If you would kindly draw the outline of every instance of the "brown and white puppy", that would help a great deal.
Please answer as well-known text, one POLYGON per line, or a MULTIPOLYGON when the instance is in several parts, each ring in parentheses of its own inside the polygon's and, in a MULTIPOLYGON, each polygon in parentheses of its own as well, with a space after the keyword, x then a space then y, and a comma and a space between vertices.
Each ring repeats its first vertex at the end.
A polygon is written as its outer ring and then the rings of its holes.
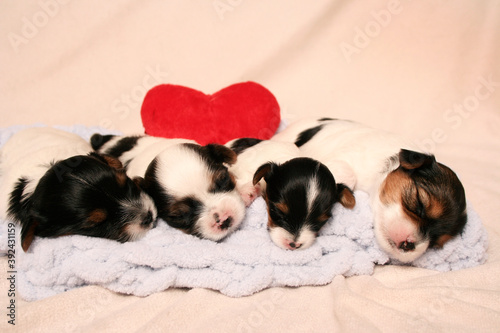
POLYGON ((123 162, 129 176, 140 176, 144 178, 141 187, 154 199, 158 212, 158 216, 171 226, 198 237, 218 241, 222 239, 239 227, 245 215, 245 205, 236 189, 234 178, 228 170, 227 166, 235 163, 237 157, 233 151, 223 145, 211 144, 202 147, 190 140, 178 139, 169 139, 146 136, 103 136, 96 134, 91 139, 92 146, 98 151, 114 156, 123 162))
POLYGON ((21 246, 26 252, 34 237, 53 237, 76 234, 97 237, 107 238, 123 242, 140 238, 155 225, 157 212, 152 199, 139 188, 137 184, 127 177, 121 163, 115 158, 93 153, 90 144, 77 135, 48 127, 27 129, 15 133, 2 148, 1 153, 0 210, 2 219, 11 219, 21 225, 21 246))
POLYGON ((319 231, 332 215, 333 205, 338 202, 351 209, 355 203, 355 199, 351 190, 342 184, 337 184, 333 175, 326 167, 319 162, 309 158, 300 158, 300 152, 296 145, 292 143, 246 138, 232 140, 226 145, 238 154, 238 162, 230 167, 236 179, 237 187, 248 205, 258 196, 262 194, 265 198, 268 210, 268 228, 272 241, 278 246, 286 250, 306 249, 313 244, 319 231))
POLYGON ((338 181, 348 183, 356 189, 368 192, 371 197, 371 205, 374 215, 374 229, 376 238, 380 246, 393 258, 403 262, 411 262, 420 256, 430 247, 442 247, 448 240, 461 233, 467 220, 465 191, 459 179, 451 169, 437 161, 433 155, 421 152, 398 136, 393 134, 350 121, 323 118, 323 119, 303 119, 292 124, 272 139, 295 143, 304 155, 317 159, 329 167, 332 172, 337 175, 336 168, 349 169, 354 178, 348 175, 346 180, 338 176, 338 181))

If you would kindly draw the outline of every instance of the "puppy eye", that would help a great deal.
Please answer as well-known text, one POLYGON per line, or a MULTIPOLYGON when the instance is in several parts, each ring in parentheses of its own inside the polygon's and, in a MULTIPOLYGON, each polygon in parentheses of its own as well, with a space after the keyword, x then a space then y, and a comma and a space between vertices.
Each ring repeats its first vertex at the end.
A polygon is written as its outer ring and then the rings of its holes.
POLYGON ((213 193, 218 192, 227 192, 232 191, 235 187, 235 181, 233 176, 226 170, 225 172, 220 172, 215 175, 213 179, 213 183, 209 191, 213 193))
POLYGON ((412 214, 422 219, 426 219, 426 206, 424 202, 422 200, 421 194, 418 188, 417 187, 413 197, 406 199, 408 200, 403 200, 403 204, 406 210, 407 210, 412 214))
POLYGON ((275 204, 277 205, 272 205, 271 208, 270 212, 272 216, 272 219, 279 225, 287 225, 288 223, 288 211, 283 211, 283 206, 280 204, 275 204))

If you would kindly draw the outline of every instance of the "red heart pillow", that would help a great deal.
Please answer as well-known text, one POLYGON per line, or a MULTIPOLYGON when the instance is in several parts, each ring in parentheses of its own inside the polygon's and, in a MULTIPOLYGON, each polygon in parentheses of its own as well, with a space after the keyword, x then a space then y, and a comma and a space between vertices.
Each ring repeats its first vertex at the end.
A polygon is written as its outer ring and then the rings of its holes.
POLYGON ((272 93, 261 85, 254 82, 245 82, 229 86, 211 95, 186 87, 169 84, 158 85, 149 90, 144 99, 141 110, 141 115, 146 134, 159 137, 192 139, 203 145, 210 143, 224 144, 229 141, 236 138, 249 137, 261 139, 268 139, 274 135, 280 123, 280 110, 278 102, 272 93))

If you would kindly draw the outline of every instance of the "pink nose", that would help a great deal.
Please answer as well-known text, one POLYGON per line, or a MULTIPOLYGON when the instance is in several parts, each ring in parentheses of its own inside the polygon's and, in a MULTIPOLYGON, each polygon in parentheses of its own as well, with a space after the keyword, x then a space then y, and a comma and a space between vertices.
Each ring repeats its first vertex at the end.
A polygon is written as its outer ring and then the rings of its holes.
POLYGON ((403 230, 393 230, 389 231, 389 237, 394 246, 401 250, 405 252, 412 251, 415 249, 415 245, 414 236, 410 232, 403 230))

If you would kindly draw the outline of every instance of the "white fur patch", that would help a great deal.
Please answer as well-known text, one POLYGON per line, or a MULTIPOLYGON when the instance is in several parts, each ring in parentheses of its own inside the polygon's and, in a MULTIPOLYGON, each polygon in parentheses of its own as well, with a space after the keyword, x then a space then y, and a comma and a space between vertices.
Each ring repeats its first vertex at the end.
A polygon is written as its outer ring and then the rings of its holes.
POLYGON ((308 212, 311 212, 315 201, 318 196, 319 192, 320 192, 318 182, 318 180, 315 175, 312 179, 310 179, 308 184, 307 191, 307 208, 308 212))
POLYGON ((145 136, 140 138, 137 142, 137 144, 132 150, 125 152, 122 156, 118 157, 123 164, 129 162, 127 168, 127 174, 132 178, 138 176, 143 177, 149 165, 154 158, 165 150, 179 145, 183 143, 195 143, 191 140, 181 139, 169 139, 145 136))
POLYGON ((400 204, 395 204, 385 205, 378 199, 373 199, 374 223, 374 230, 377 241, 380 247, 389 254, 389 256, 402 262, 411 262, 423 254, 427 249, 429 245, 429 240, 423 238, 417 227, 404 212, 400 204), (407 241, 415 244, 415 249, 410 251, 404 251, 398 247, 400 243, 407 241))
POLYGON ((316 233, 312 231, 306 225, 301 228, 299 233, 299 237, 295 238, 294 236, 284 229, 280 227, 274 227, 270 228, 269 233, 272 241, 278 246, 283 249, 291 250, 300 249, 305 249, 311 246, 314 242, 316 238, 316 233), (296 244, 296 248, 291 247, 290 244, 292 242, 296 244))

